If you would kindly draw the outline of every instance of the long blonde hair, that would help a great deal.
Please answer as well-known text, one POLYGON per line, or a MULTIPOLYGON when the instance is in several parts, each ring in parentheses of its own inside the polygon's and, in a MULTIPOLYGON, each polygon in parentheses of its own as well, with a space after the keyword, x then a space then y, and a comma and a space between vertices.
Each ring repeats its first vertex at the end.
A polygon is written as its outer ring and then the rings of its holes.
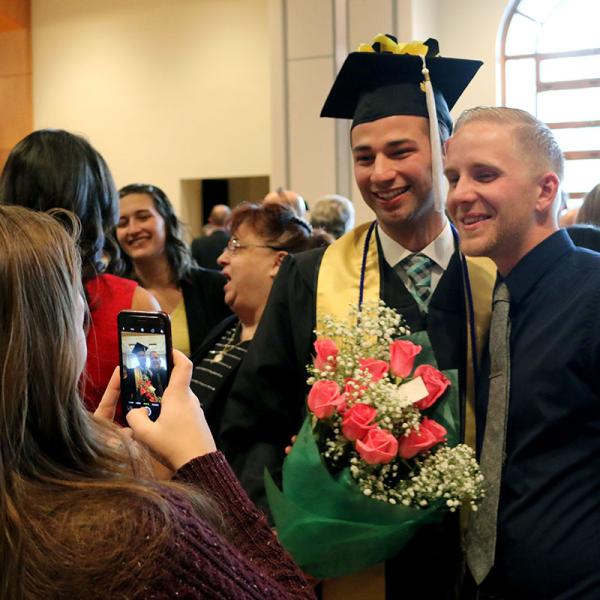
POLYGON ((152 573, 145 573, 142 582, 136 567, 141 552, 147 561, 156 560, 163 542, 171 535, 177 518, 164 492, 185 494, 197 509, 207 508, 203 498, 179 486, 154 483, 144 460, 135 459, 127 444, 107 444, 107 438, 120 439, 117 429, 94 419, 85 411, 78 388, 83 364, 75 306, 81 292, 79 255, 71 234, 77 229, 76 218, 65 211, 52 215, 14 206, 0 206, 0 598, 96 597, 116 593, 134 596, 152 580, 152 573))

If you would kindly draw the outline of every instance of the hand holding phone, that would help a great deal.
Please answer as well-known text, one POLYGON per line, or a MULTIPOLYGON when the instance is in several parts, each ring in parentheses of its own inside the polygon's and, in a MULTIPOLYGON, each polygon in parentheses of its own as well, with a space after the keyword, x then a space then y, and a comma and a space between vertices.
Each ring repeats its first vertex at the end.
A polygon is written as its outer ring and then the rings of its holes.
POLYGON ((124 416, 134 408, 144 408, 151 420, 156 420, 160 414, 162 397, 167 387, 172 369, 172 347, 170 321, 169 316, 163 312, 147 312, 126 310, 119 313, 117 321, 120 352, 121 398, 124 416))
POLYGON ((120 401, 120 369, 116 366, 110 379, 100 402, 94 413, 94 417, 97 419, 102 419, 113 423, 117 409, 117 406, 120 401))
POLYGON ((175 471, 194 458, 216 451, 216 446, 198 399, 189 388, 193 367, 191 361, 179 351, 173 350, 174 365, 169 385, 162 399, 161 413, 156 422, 152 422, 145 411, 141 409, 133 409, 127 415, 127 421, 134 433, 134 439, 144 444, 169 465, 175 471))

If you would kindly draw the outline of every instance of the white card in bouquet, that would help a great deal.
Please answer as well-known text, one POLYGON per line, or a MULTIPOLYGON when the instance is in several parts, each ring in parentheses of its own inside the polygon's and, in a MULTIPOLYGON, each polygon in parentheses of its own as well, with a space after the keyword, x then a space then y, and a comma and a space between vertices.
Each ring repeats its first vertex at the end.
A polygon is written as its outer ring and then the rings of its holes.
POLYGON ((399 403, 403 406, 411 405, 419 401, 428 396, 428 391, 424 383, 422 378, 419 376, 410 381, 399 386, 397 389, 395 394, 399 403))

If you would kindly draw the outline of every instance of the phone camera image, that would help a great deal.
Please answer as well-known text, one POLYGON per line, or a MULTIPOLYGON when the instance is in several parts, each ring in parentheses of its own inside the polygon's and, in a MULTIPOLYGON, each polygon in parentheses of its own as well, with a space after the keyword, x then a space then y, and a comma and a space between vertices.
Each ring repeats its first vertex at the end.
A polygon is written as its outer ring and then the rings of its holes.
POLYGON ((169 373, 167 367, 167 351, 165 335, 154 333, 143 333, 144 329, 140 327, 140 331, 122 331, 121 336, 122 368, 121 379, 121 391, 124 407, 126 412, 133 409, 142 407, 146 409, 150 418, 155 421, 160 413, 161 400, 168 383, 169 373))

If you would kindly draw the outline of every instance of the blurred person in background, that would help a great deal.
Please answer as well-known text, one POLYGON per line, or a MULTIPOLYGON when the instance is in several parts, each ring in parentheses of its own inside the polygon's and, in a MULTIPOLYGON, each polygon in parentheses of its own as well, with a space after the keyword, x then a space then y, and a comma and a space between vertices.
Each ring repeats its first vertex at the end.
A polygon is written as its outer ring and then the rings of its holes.
POLYGON ((575 222, 579 224, 589 224, 597 226, 600 226, 600 184, 598 184, 584 196, 583 202, 577 214, 575 222))
POLYGON ((119 351, 117 331, 117 313, 124 309, 145 310, 158 310, 159 306, 156 300, 137 283, 105 272, 107 261, 118 275, 121 263, 119 248, 108 234, 118 221, 118 197, 110 170, 101 155, 83 138, 63 130, 46 129, 33 132, 18 143, 9 155, 0 180, 0 203, 21 205, 39 211, 47 211, 54 208, 64 208, 74 213, 81 221, 81 235, 78 242, 81 258, 81 275, 89 308, 90 320, 87 335, 87 359, 84 381, 85 385, 84 396, 87 407, 92 411, 97 407, 115 366, 119 364, 119 351))
POLYGON ((310 222, 313 227, 323 229, 337 239, 354 227, 355 219, 355 210, 351 201, 346 197, 335 194, 326 196, 317 202, 310 213, 310 222))
POLYGON ((308 210, 308 205, 304 198, 297 192, 290 190, 286 190, 279 186, 275 191, 270 192, 263 198, 263 203, 273 203, 285 205, 292 209, 297 216, 302 219, 306 219, 306 215, 308 210))
POLYGON ((161 189, 151 184, 137 183, 125 186, 119 191, 120 201, 120 214, 116 229, 116 239, 124 254, 125 276, 132 278, 155 296, 162 310, 171 316, 173 346, 188 356, 194 352, 212 328, 231 312, 224 303, 223 292, 224 279, 221 274, 196 266, 187 245, 183 239, 182 225, 176 215, 169 199, 161 189))
POLYGON ((221 255, 230 237, 228 223, 231 214, 231 210, 227 205, 221 204, 217 204, 212 209, 208 219, 208 223, 211 227, 211 231, 207 234, 194 239, 191 245, 191 252, 194 259, 199 266, 219 271, 220 267, 217 262, 217 258, 221 255))

